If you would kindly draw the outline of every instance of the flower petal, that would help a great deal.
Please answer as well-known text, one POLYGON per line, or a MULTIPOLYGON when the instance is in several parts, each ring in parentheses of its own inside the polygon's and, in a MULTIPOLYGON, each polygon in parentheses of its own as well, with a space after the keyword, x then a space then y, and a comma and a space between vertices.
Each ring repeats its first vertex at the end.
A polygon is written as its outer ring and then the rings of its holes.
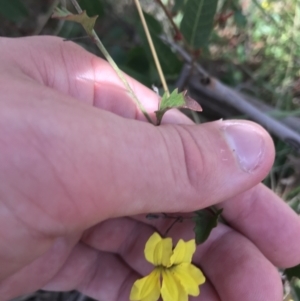
POLYGON ((154 269, 149 275, 143 278, 136 281, 133 285, 132 290, 131 288, 130 299, 132 301, 156 301, 159 299, 160 293, 160 272, 158 269, 154 269))
POLYGON ((144 252, 146 260, 156 266, 162 265, 164 266, 168 266, 170 262, 170 258, 172 254, 172 239, 170 238, 162 239, 160 235, 159 234, 155 232, 148 240, 146 244, 144 252))
POLYGON ((184 263, 182 262, 191 263, 192 259, 192 257, 196 249, 196 244, 194 239, 187 242, 186 242, 181 239, 180 239, 177 244, 174 250, 170 260, 170 265, 184 263))
POLYGON ((189 263, 182 263, 171 268, 174 275, 176 277, 183 287, 188 294, 193 296, 197 296, 200 294, 199 285, 203 284, 205 282, 205 278, 201 270, 195 266, 189 263))
POLYGON ((178 280, 175 278, 170 269, 164 269, 162 273, 163 279, 161 291, 161 294, 163 301, 188 301, 188 295, 178 280))

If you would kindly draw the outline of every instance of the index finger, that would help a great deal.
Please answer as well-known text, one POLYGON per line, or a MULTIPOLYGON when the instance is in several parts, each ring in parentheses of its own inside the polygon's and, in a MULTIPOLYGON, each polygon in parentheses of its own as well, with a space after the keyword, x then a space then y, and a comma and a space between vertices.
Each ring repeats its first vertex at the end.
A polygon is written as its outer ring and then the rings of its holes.
MULTIPOLYGON (((81 101, 130 119, 146 120, 142 113, 138 108, 122 82, 112 67, 104 60, 88 52, 81 47, 71 42, 65 42, 61 38, 53 37, 28 37, 26 38, 13 39, 3 38, 0 41, 5 47, 0 48, 1 56, 5 58, 0 65, 1 68, 7 68, 8 72, 14 72, 13 66, 19 69, 28 76, 36 81, 56 90, 69 95, 81 101)), ((157 110, 160 97, 153 91, 129 76, 124 74, 131 87, 146 110, 150 115, 154 116, 153 112, 157 110)), ((166 115, 165 121, 169 123, 193 123, 186 116, 175 110, 173 110, 166 115)))
POLYGON ((237 196, 219 204, 218 207, 223 209, 223 216, 233 228, 245 235, 256 245, 273 264, 279 267, 289 267, 299 264, 300 260, 300 220, 298 215, 280 198, 272 191, 262 184, 260 184, 237 196))

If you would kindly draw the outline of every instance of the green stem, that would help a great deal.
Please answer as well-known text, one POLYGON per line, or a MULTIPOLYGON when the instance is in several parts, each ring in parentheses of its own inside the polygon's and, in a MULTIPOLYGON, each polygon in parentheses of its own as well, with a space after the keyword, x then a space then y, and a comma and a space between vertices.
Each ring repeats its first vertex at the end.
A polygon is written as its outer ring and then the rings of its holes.
MULTIPOLYGON (((98 36, 95 31, 94 29, 91 34, 91 37, 97 46, 104 56, 116 73, 128 91, 130 95, 144 115, 148 122, 154 125, 155 124, 148 113, 139 100, 129 84, 124 75, 108 52, 98 36)), ((78 13, 82 13, 82 9, 81 8, 76 0, 71 0, 71 1, 78 13)))
POLYGON ((148 113, 139 100, 129 84, 124 75, 115 62, 109 54, 94 30, 93 30, 92 34, 93 40, 94 38, 95 43, 114 70, 115 71, 122 82, 135 102, 146 118, 148 122, 154 124, 153 120, 151 118, 148 113))

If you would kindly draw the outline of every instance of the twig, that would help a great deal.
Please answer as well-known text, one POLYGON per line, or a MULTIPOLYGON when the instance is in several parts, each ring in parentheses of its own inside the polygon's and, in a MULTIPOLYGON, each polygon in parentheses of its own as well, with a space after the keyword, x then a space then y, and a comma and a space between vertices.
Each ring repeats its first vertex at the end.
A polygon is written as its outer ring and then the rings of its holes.
POLYGON ((158 58, 153 42, 151 35, 149 31, 148 26, 145 19, 139 0, 134 0, 135 3, 146 35, 146 36, 151 50, 156 67, 162 84, 164 90, 168 97, 170 95, 168 87, 162 70, 161 65, 158 58))
POLYGON ((295 131, 288 127, 284 124, 269 116, 261 111, 251 104, 244 98, 239 94, 230 88, 224 85, 216 79, 212 79, 212 86, 204 86, 194 80, 190 81, 190 85, 198 94, 201 93, 205 97, 216 103, 219 103, 219 107, 223 104, 227 104, 235 108, 252 119, 256 121, 262 125, 273 134, 292 146, 298 150, 300 150, 300 135, 295 131))
MULTIPOLYGON (((155 124, 139 100, 129 84, 124 75, 110 55, 96 33, 93 29, 91 36, 91 37, 104 56, 117 74, 120 79, 128 91, 130 95, 144 115, 148 122, 154 125, 155 124)), ((78 0, 71 0, 71 1, 78 13, 82 13, 83 12, 77 1, 78 0)))
MULTIPOLYGON (((218 106, 226 104, 236 109, 262 125, 273 134, 279 138, 292 146, 297 150, 300 151, 300 135, 295 131, 284 124, 269 116, 248 102, 242 95, 218 81, 216 78, 212 79, 206 71, 197 63, 195 65, 195 69, 202 79, 205 78, 209 79, 210 84, 206 85, 202 85, 198 77, 191 80, 189 86, 193 89, 197 96, 202 95, 202 97, 218 106)), ((193 60, 191 56, 179 45, 163 37, 162 40, 174 49, 179 54, 184 58, 187 63, 191 63, 193 60)))

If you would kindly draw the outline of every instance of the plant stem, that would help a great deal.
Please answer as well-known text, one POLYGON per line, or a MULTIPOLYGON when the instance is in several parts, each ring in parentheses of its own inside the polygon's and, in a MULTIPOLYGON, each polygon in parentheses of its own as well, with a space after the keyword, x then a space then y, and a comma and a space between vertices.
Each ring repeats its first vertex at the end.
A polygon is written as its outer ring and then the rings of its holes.
POLYGON ((156 0, 156 1, 162 9, 167 17, 173 28, 175 32, 175 35, 180 36, 182 36, 181 32, 177 25, 176 25, 170 12, 167 8, 163 3, 161 0, 156 0))
POLYGON ((158 58, 151 36, 141 7, 139 0, 134 0, 140 17, 146 36, 151 50, 156 67, 162 84, 164 90, 168 97, 170 95, 168 87, 162 70, 161 65, 158 58))
POLYGON ((118 76, 121 80, 131 96, 148 121, 149 122, 153 124, 155 123, 153 121, 139 100, 126 79, 123 73, 119 68, 107 51, 94 30, 93 29, 92 35, 95 42, 95 43, 101 51, 105 57, 117 74, 118 76))
MULTIPOLYGON (((144 115, 148 122, 154 125, 155 124, 148 113, 139 100, 129 84, 124 75, 108 52, 98 36, 95 31, 94 29, 91 34, 91 37, 97 46, 104 56, 116 73, 128 91, 130 95, 144 115)), ((78 13, 82 13, 82 10, 77 1, 78 0, 71 0, 71 1, 78 13)))

